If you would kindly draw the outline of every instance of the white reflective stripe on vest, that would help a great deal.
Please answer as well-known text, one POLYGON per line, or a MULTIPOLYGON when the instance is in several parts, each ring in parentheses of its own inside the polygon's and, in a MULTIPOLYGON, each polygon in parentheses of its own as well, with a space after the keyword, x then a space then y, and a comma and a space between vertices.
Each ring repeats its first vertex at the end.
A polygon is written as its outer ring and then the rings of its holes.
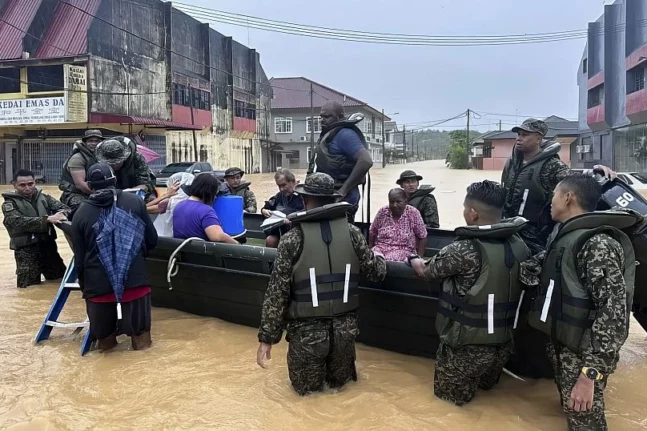
POLYGON ((526 202, 529 194, 529 189, 525 189, 524 192, 518 215, 523 215, 525 207, 526 202))
POLYGON ((351 266, 351 264, 346 264, 345 271, 345 279, 344 286, 343 299, 343 303, 347 303, 348 301, 349 285, 351 266))
POLYGON ((495 295, 493 294, 488 294, 488 334, 494 334, 494 315, 495 295))
POLYGON ((516 311, 515 318, 514 322, 513 329, 516 329, 518 322, 520 311, 525 292, 525 290, 522 290, 516 311))
POLYGON ((315 268, 309 268, 310 282, 311 289, 312 303, 313 307, 318 307, 318 303, 317 286, 315 268))
POLYGON ((554 280, 551 279, 548 287, 545 300, 540 318, 541 322, 546 322, 551 302, 554 286, 554 280))

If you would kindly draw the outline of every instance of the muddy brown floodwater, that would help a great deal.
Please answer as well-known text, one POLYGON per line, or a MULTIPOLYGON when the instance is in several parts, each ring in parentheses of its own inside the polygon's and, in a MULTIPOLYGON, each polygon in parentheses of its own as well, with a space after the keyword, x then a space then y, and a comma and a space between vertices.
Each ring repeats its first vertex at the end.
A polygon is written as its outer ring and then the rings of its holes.
MULTIPOLYGON (((567 430, 554 384, 549 381, 518 381, 504 375, 499 385, 489 393, 479 392, 473 402, 461 409, 436 399, 432 390, 434 360, 407 356, 359 345, 357 363, 359 382, 347 384, 342 390, 300 398, 292 391, 287 378, 285 341, 274 347, 270 369, 262 370, 255 363, 257 342, 255 329, 167 309, 153 308, 153 347, 146 351, 131 351, 125 342, 114 352, 104 355, 93 351, 85 357, 79 356, 80 341, 71 339, 69 330, 55 328, 50 340, 36 346, 33 339, 57 290, 56 282, 21 290, 15 288, 15 266, 12 253, 8 249, 8 238, 4 230, 0 237, 0 429, 17 430, 163 429, 286 430, 314 429, 463 430, 567 430)), ((618 370, 610 379, 606 393, 608 422, 611 430, 647 429, 647 366, 645 332, 633 321, 631 335, 623 350, 618 370)), ((442 162, 421 162, 416 164, 391 166, 373 172, 372 214, 385 202, 387 193, 402 169, 413 168, 426 178, 423 182, 435 185, 442 227, 454 227, 462 223, 462 204, 465 186, 482 178, 499 179, 499 172, 458 171, 446 170, 442 162)), ((275 192, 271 174, 248 176, 260 202, 275 192)), ((84 305, 79 296, 73 295, 64 311, 64 321, 84 320, 84 305)), ((69 260, 71 254, 64 239, 59 239, 64 259, 69 260)), ((48 187, 48 191, 58 198, 58 190, 48 187)))

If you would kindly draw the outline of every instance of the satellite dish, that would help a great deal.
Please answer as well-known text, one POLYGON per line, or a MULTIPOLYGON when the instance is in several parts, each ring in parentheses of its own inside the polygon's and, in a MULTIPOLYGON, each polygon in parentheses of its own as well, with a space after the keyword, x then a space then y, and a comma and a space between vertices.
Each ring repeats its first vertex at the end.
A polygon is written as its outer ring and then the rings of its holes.
POLYGON ((356 121, 358 122, 364 119, 364 115, 361 113, 355 113, 351 115, 350 115, 348 119, 348 121, 356 121))

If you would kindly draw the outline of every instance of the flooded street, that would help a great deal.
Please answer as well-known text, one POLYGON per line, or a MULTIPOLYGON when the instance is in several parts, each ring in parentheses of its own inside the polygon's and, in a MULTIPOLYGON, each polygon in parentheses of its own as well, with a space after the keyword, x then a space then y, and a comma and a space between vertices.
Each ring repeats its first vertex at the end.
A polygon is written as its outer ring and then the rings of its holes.
MULTIPOLYGON (((263 370, 256 365, 257 333, 255 329, 166 309, 154 308, 152 329, 153 347, 145 351, 130 351, 130 342, 122 342, 115 351, 105 355, 92 351, 85 357, 79 356, 80 340, 71 340, 71 330, 54 329, 50 340, 35 347, 33 340, 58 288, 58 282, 19 290, 15 286, 15 265, 6 232, 2 227, 0 242, 0 429, 17 430, 161 429, 286 430, 310 429, 467 430, 567 430, 553 381, 518 381, 504 374, 499 385, 489 393, 481 391, 470 405, 459 408, 435 398, 433 394, 433 361, 384 351, 358 344, 357 351, 358 382, 348 384, 341 390, 301 398, 292 391, 287 375, 285 341, 274 347, 269 369, 263 370)), ((611 430, 647 429, 647 343, 644 332, 634 320, 617 372, 610 379, 606 393, 607 419, 611 430)), ((462 203, 466 186, 482 178, 499 180, 500 172, 454 171, 445 168, 442 160, 390 166, 372 171, 371 214, 386 204, 387 193, 403 169, 414 169, 425 178, 422 183, 435 185, 442 227, 450 228, 462 224, 462 203)), ((276 192, 272 174, 246 176, 260 204, 276 192)), ((82 321, 85 316, 84 302, 73 293, 63 314, 63 321, 82 321)), ((72 255, 62 236, 58 242, 66 263, 72 255)), ((55 187, 45 187, 56 199, 61 194, 55 187)))

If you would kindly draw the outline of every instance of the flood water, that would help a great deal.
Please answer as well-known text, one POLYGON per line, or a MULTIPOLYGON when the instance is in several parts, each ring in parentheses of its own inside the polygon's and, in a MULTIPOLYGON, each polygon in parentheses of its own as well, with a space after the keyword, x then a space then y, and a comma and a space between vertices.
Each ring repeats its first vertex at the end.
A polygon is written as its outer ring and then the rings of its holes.
MULTIPOLYGON (((287 377, 285 341, 274 347, 269 369, 260 369, 255 362, 257 342, 255 329, 166 309, 153 308, 153 347, 145 351, 131 351, 128 342, 124 342, 112 353, 90 352, 85 358, 79 355, 80 340, 72 340, 70 330, 54 329, 50 340, 36 346, 33 339, 56 293, 57 282, 18 290, 15 286, 15 266, 5 230, 0 235, 0 429, 17 430, 162 429, 284 430, 316 429, 461 430, 566 430, 556 389, 551 381, 519 381, 504 375, 496 388, 488 393, 480 392, 470 405, 459 408, 437 399, 433 395, 433 361, 384 351, 359 344, 357 348, 358 382, 349 384, 341 390, 301 398, 292 391, 287 377)), ((631 335, 622 352, 621 362, 606 391, 608 422, 611 430, 647 429, 647 344, 644 331, 633 321, 631 335)), ((499 172, 455 171, 445 169, 442 162, 421 162, 415 164, 391 166, 373 172, 372 213, 385 203, 387 193, 402 170, 412 167, 426 178, 423 182, 435 185, 442 227, 454 227, 462 223, 462 202, 466 185, 482 178, 499 179, 499 172)), ((271 174, 249 176, 260 205, 275 192, 271 174)), ((77 293, 69 299, 62 321, 80 321, 84 319, 84 305, 77 293)), ((64 259, 69 260, 71 253, 62 237, 59 242, 64 259)), ((56 197, 60 196, 57 189, 46 187, 56 197)))

